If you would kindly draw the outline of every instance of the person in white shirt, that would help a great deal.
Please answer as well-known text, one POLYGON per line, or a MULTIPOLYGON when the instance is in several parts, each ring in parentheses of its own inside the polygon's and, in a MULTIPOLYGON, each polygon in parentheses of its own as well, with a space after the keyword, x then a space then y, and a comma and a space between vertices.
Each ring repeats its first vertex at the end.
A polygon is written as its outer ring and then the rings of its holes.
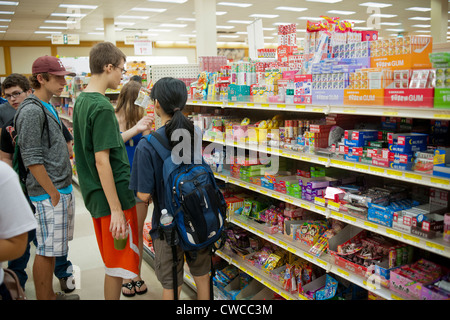
POLYGON ((23 193, 20 185, 18 176, 14 170, 4 162, 0 160, 0 252, 0 293, 5 300, 8 296, 3 283, 4 277, 4 272, 1 267, 2 261, 12 260, 22 256, 26 248, 28 239, 28 232, 36 228, 37 224, 36 220, 28 203, 23 193))

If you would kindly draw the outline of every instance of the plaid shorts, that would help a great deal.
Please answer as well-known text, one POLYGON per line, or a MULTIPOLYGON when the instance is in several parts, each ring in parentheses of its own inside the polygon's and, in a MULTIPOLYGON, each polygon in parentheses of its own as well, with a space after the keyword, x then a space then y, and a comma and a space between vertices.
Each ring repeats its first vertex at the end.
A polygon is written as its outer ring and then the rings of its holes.
POLYGON ((38 225, 36 232, 37 245, 36 254, 43 256, 54 257, 64 256, 68 254, 68 241, 73 240, 75 204, 75 199, 73 191, 69 194, 60 194, 60 201, 54 208, 49 198, 41 201, 32 201, 36 208, 35 218, 36 218, 38 225))

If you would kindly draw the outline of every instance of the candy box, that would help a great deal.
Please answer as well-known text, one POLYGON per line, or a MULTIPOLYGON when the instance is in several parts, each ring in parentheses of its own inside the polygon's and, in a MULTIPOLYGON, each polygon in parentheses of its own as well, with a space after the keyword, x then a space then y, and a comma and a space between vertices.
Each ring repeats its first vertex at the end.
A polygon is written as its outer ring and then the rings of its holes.
POLYGON ((376 140, 378 139, 378 131, 376 130, 345 130, 344 138, 345 138, 344 142, 346 146, 357 147, 364 147, 366 144, 366 142, 376 140))
POLYGON ((361 265, 352 262, 338 255, 340 248, 344 245, 352 243, 360 243, 362 238, 366 238, 366 230, 357 227, 352 225, 348 225, 333 237, 329 239, 329 251, 334 259, 334 264, 342 268, 346 269, 355 274, 359 276, 366 277, 367 268, 361 265))
POLYGON ((418 215, 412 219, 412 224, 411 233, 416 235, 430 239, 436 237, 438 233, 443 231, 444 221, 444 216, 439 214, 430 213, 428 214, 418 215))
POLYGON ((388 133, 389 151, 396 153, 409 153, 417 151, 422 151, 426 150, 427 146, 428 136, 427 134, 417 133, 400 133, 396 134, 392 133, 388 133))

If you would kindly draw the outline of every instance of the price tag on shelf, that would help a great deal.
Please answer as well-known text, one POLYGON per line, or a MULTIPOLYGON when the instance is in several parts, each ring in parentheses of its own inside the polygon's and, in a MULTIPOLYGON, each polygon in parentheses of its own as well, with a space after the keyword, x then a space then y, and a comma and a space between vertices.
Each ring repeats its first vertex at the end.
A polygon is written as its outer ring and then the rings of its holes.
POLYGON ((286 107, 286 105, 284 104, 277 104, 277 108, 281 109, 285 109, 286 107))
POLYGON ((247 103, 247 107, 254 107, 254 103, 247 103))
POLYGON ((267 108, 271 106, 268 104, 261 104, 261 107, 267 108))
POLYGON ((445 249, 445 247, 441 245, 433 243, 427 240, 425 244, 427 248, 428 249, 437 253, 442 254, 444 253, 445 249))
POLYGON ((405 178, 413 180, 421 181, 422 180, 422 176, 421 176, 417 174, 407 173, 405 171, 405 178))
POLYGON ((306 106, 304 105, 296 105, 296 109, 301 109, 302 110, 306 109, 306 106))
POLYGON ((311 162, 313 160, 309 157, 301 156, 300 160, 301 159, 303 161, 311 162))
POLYGON ((340 268, 337 268, 336 272, 341 276, 348 280, 350 279, 350 275, 349 272, 346 271, 340 268))
POLYGON ((318 157, 318 161, 321 162, 328 163, 328 159, 323 157, 318 157))
POLYGON ((371 168, 370 166, 370 171, 373 172, 378 173, 385 174, 385 169, 377 167, 372 166, 371 168))
POLYGON ((337 203, 333 201, 329 200, 327 205, 328 207, 329 208, 333 210, 339 210, 340 208, 340 203, 337 203))
POLYGON ((304 258, 312 262, 314 262, 314 258, 311 254, 304 252, 303 254, 304 258))
POLYGON ((313 108, 312 111, 314 112, 323 113, 324 111, 324 109, 322 108, 313 108))
POLYGON ((450 181, 445 179, 437 178, 430 178, 431 183, 435 183, 445 185, 450 185, 450 181))
POLYGON ((310 205, 302 203, 301 202, 300 207, 301 207, 305 209, 310 210, 311 209, 310 205))
POLYGON ((386 111, 381 114, 384 116, 397 116, 398 114, 398 112, 392 112, 386 111))
POLYGON ((349 215, 344 214, 343 216, 344 220, 351 221, 349 222, 356 223, 357 219, 356 221, 356 218, 349 215))
POLYGON ((389 175, 394 176, 398 178, 398 177, 402 177, 403 175, 403 173, 398 171, 392 170, 388 170, 385 172, 389 175))
POLYGON ((316 258, 316 261, 326 269, 329 267, 329 264, 325 261, 319 258, 316 258))
POLYGON ((375 223, 367 222, 368 221, 364 222, 364 226, 369 228, 373 230, 377 230, 378 229, 378 225, 374 224, 375 223))
POLYGON ((402 234, 399 232, 389 228, 386 228, 386 233, 397 238, 401 240, 402 238, 402 234))
POLYGON ((405 234, 403 234, 403 237, 404 239, 415 243, 418 244, 420 243, 420 239, 414 236, 409 235, 405 234))
POLYGON ((356 164, 355 163, 355 168, 361 170, 365 171, 369 170, 369 166, 368 165, 356 164))

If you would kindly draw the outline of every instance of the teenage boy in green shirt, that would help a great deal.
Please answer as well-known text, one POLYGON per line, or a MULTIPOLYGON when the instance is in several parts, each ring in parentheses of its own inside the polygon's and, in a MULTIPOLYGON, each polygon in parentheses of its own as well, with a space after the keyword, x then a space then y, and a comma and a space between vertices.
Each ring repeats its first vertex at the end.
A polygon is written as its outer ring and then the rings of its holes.
POLYGON ((125 145, 123 141, 113 107, 105 94, 107 88, 116 89, 119 85, 123 76, 126 57, 114 44, 107 42, 97 43, 91 50, 89 59, 91 75, 90 83, 77 99, 74 108, 73 122, 74 134, 74 151, 76 159, 80 188, 86 207, 92 215, 99 249, 105 264, 105 272, 104 295, 106 300, 120 300, 122 278, 133 279, 139 274, 139 256, 137 226, 137 220, 134 191, 129 190, 130 168, 125 145), (125 249, 117 251, 114 247, 114 240, 125 237, 128 232, 128 240, 125 249))

